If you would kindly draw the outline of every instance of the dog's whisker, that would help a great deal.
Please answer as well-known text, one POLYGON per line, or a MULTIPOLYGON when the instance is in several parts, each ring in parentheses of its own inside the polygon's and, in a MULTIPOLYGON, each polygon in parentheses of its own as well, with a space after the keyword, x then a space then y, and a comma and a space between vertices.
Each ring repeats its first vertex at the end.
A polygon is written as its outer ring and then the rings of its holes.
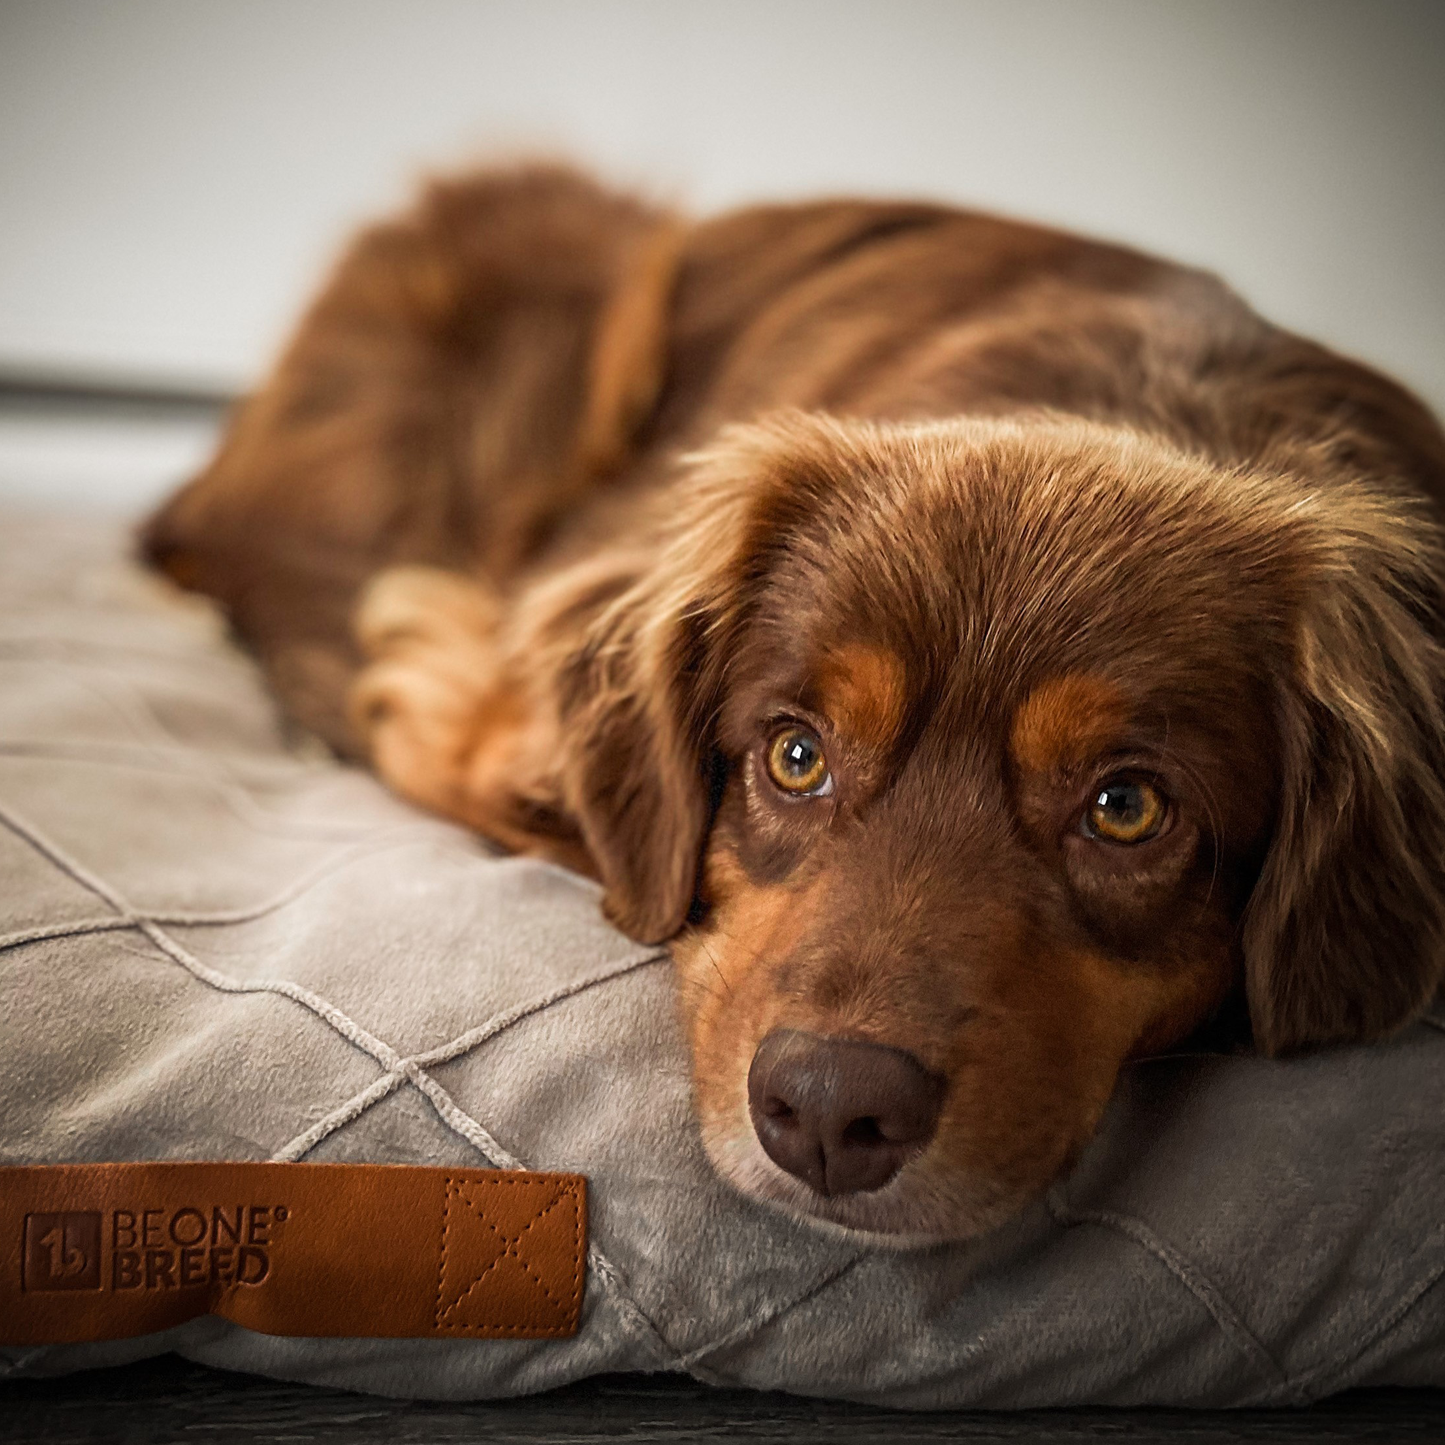
POLYGON ((732 987, 718 962, 707 938, 703 937, 699 941, 702 948, 724 988, 726 995, 730 998, 733 993, 732 987))

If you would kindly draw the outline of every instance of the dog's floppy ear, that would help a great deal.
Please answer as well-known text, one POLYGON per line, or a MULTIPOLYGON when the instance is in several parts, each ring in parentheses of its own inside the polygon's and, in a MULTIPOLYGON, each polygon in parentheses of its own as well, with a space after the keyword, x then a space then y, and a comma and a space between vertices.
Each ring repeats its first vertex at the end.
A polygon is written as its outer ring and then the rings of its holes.
POLYGON ((1440 643, 1442 570, 1434 521, 1393 503, 1351 493, 1307 505, 1324 510, 1321 544, 1309 568, 1293 678, 1284 686, 1279 707, 1282 784, 1276 832, 1245 918, 1244 945, 1248 1005, 1257 1048, 1270 1056, 1331 1042, 1366 1041, 1385 1036, 1418 1015, 1445 977, 1445 662, 1440 643))
POLYGON ((604 627, 596 627, 562 679, 563 794, 604 887, 603 912, 626 933, 645 942, 660 942, 681 928, 692 901, 699 858, 711 814, 711 715, 715 670, 705 614, 681 601, 675 616, 666 615, 662 598, 639 586, 610 609, 604 627))
POLYGON ((686 459, 660 552, 640 560, 635 581, 601 611, 562 671, 559 694, 564 806, 576 820, 605 890, 604 913, 626 933, 645 942, 662 941, 683 926, 694 899, 699 863, 724 773, 714 740, 716 718, 728 681, 728 665, 774 556, 787 545, 818 474, 800 455, 829 423, 785 415, 762 425, 726 428, 710 449, 686 459))

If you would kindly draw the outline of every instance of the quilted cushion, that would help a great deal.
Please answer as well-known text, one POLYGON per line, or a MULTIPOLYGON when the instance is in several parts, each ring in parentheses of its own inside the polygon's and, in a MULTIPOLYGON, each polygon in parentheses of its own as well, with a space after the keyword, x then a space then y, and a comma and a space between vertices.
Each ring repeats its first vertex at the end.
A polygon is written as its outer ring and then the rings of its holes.
POLYGON ((1445 1009, 1388 1045, 1285 1062, 1201 1055, 1131 1066, 1097 1140, 1074 1175, 1013 1225, 976 1244, 897 1252, 798 1224, 732 1193, 710 1173, 690 1122, 686 1065, 666 958, 604 925, 592 885, 551 866, 502 857, 470 834, 422 815, 283 730, 252 668, 204 605, 179 597, 126 562, 122 528, 10 514, 0 528, 0 1161, 248 1159, 412 1162, 575 1171, 590 1176, 592 1237, 582 1330, 570 1341, 277 1339, 209 1317, 139 1341, 0 1351, 0 1371, 50 1373, 170 1351, 216 1366, 400 1395, 469 1399, 543 1389, 601 1370, 679 1370, 706 1380, 907 1405, 1258 1404, 1299 1402, 1356 1384, 1445 1384, 1445 1009))

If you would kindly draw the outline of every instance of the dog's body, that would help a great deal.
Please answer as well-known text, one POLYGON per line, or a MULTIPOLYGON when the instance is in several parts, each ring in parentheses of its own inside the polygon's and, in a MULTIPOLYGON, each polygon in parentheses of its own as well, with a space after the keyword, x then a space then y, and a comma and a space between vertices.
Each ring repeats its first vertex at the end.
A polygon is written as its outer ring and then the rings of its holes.
POLYGON ((435 186, 414 213, 357 241, 267 385, 239 411, 217 461, 150 524, 149 553, 181 581, 221 598, 294 715, 424 804, 600 878, 609 915, 635 937, 676 940, 704 1139, 723 1174, 763 1197, 837 1223, 904 1236, 968 1235, 1004 1217, 1053 1178, 1089 1136, 1125 1059, 1175 1044, 1237 1002, 1267 1052, 1383 1036, 1418 1013, 1445 970, 1445 739, 1442 734, 1445 437, 1420 405, 1386 379, 1265 324, 1213 279, 1110 246, 941 207, 840 202, 754 209, 692 227, 559 169, 525 169, 435 186))

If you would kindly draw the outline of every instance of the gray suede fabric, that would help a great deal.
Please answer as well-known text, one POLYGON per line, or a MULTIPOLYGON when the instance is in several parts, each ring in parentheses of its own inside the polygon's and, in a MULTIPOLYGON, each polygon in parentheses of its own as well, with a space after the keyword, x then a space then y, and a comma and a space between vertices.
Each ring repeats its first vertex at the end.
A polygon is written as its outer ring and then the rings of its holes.
POLYGON ((553 867, 501 857, 479 840, 394 801, 371 779, 284 735, 253 669, 205 606, 177 596, 124 561, 124 529, 3 513, 0 528, 0 1153, 4 1162, 231 1158, 448 1163, 578 1171, 590 1177, 592 1229, 584 1324, 574 1340, 536 1342, 276 1339, 209 1318, 139 1341, 0 1352, 0 1372, 53 1373, 171 1350, 215 1366, 396 1395, 459 1399, 532 1392, 602 1370, 677 1370, 713 1381, 914 1406, 1235 1405, 1302 1402, 1358 1383, 1445 1384, 1445 1009, 1388 1045, 1280 1063, 1205 1055, 1129 1067, 1099 1137, 1074 1175, 1016 1224, 980 1243, 899 1253, 816 1231, 738 1197, 711 1175, 690 1123, 686 1066, 666 959, 602 923, 593 886, 553 867))

